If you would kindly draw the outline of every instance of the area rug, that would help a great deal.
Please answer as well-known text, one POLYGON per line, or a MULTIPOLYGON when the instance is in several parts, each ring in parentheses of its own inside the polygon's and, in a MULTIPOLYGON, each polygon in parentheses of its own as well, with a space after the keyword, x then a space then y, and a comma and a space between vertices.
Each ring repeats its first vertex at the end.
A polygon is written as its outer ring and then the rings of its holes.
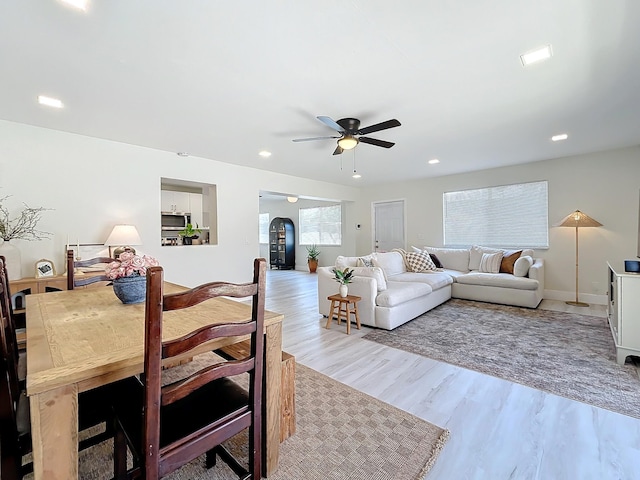
POLYGON ((363 338, 430 358, 487 374, 626 415, 640 418, 640 380, 634 365, 621 366, 616 363, 613 339, 606 319, 597 317, 538 309, 530 309, 453 299, 392 331, 376 330, 366 334, 363 338))
MULTIPOLYGON (((313 370, 298 364, 296 368, 296 410, 297 432, 281 444, 279 468, 269 479, 278 480, 322 479, 367 480, 373 479, 406 480, 422 479, 434 464, 449 435, 447 431, 338 382, 313 370)), ((108 479, 112 470, 112 440, 80 452, 79 478, 84 479, 108 479)), ((204 466, 203 456, 165 478, 176 480, 212 479, 219 480, 237 478, 222 461, 208 471, 204 466)), ((246 435, 241 434, 225 445, 235 454, 246 456, 246 435)))

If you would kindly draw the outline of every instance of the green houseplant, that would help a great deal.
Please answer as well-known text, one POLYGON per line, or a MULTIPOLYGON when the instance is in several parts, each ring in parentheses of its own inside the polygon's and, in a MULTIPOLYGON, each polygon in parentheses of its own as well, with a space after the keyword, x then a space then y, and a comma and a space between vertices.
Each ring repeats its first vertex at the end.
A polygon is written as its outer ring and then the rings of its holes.
POLYGON ((315 244, 307 245, 306 247, 308 254, 308 264, 310 273, 315 273, 317 269, 318 263, 318 259, 320 252, 315 244))
POLYGON ((347 267, 342 270, 335 268, 332 271, 334 275, 334 279, 340 284, 339 292, 341 297, 346 297, 348 294, 348 284, 352 282, 354 270, 347 267))
POLYGON ((177 233, 183 238, 183 245, 192 245, 193 239, 197 239, 201 232, 201 228, 200 230, 197 223, 195 229, 191 223, 187 223, 184 229, 177 233))

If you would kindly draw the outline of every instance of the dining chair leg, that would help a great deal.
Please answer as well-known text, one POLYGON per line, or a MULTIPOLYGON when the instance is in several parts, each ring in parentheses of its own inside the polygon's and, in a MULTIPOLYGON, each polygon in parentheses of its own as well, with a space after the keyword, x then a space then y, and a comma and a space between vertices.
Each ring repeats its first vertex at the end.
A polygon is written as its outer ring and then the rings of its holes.
POLYGON ((114 480, 127 480, 127 443, 125 435, 121 428, 117 426, 115 427, 114 442, 114 480))

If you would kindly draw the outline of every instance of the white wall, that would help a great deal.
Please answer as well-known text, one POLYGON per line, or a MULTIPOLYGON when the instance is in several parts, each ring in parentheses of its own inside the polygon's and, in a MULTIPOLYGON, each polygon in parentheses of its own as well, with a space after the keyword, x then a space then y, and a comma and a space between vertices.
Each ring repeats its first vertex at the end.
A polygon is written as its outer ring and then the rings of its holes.
POLYGON ((21 250, 23 276, 32 276, 35 262, 42 257, 53 260, 59 272, 64 271, 64 250, 68 235, 73 243, 103 243, 116 223, 131 223, 137 226, 143 242, 139 251, 155 256, 165 269, 165 279, 189 286, 213 280, 246 281, 250 278, 253 258, 260 255, 258 240, 259 190, 290 191, 292 186, 308 195, 321 198, 338 198, 354 202, 358 194, 358 189, 253 169, 197 157, 179 157, 175 153, 161 151, 10 122, 0 120, 0 196, 12 195, 5 204, 16 214, 23 202, 32 207, 44 206, 53 210, 44 213, 39 229, 53 233, 51 239, 33 242, 12 241, 21 250), (160 247, 160 181, 161 177, 216 184, 218 197, 218 245, 183 247, 160 247))
MULTIPOLYGON (((576 208, 602 223, 603 227, 580 230, 579 286, 582 300, 603 303, 606 292, 606 262, 635 257, 638 231, 638 198, 640 186, 640 146, 608 151, 469 173, 380 186, 364 189, 356 214, 363 224, 356 246, 357 254, 366 254, 372 250, 371 220, 371 202, 404 198, 406 200, 407 216, 407 246, 441 246, 443 241, 442 196, 443 192, 542 180, 549 181, 549 221, 552 226, 576 208)), ((575 229, 551 227, 549 233, 549 249, 536 251, 537 255, 545 259, 545 298, 568 300, 575 296, 575 229)))

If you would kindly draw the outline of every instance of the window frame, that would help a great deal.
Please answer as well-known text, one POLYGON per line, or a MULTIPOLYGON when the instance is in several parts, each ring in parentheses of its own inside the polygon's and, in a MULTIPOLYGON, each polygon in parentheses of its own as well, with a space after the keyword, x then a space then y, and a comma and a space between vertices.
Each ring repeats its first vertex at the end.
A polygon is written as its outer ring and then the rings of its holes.
MULTIPOLYGON (((329 205, 325 205, 305 207, 300 207, 298 213, 298 241, 300 246, 313 245, 332 247, 338 246, 342 246, 342 229, 343 205, 340 203, 336 203, 329 205), (339 209, 339 221, 333 223, 337 228, 337 234, 339 237, 338 243, 328 243, 321 241, 323 236, 323 232, 321 228, 317 229, 318 241, 313 241, 303 240, 307 232, 305 232, 305 223, 302 218, 303 211, 322 209, 337 208, 339 209)), ((331 231, 327 231, 324 235, 332 235, 331 231)))

